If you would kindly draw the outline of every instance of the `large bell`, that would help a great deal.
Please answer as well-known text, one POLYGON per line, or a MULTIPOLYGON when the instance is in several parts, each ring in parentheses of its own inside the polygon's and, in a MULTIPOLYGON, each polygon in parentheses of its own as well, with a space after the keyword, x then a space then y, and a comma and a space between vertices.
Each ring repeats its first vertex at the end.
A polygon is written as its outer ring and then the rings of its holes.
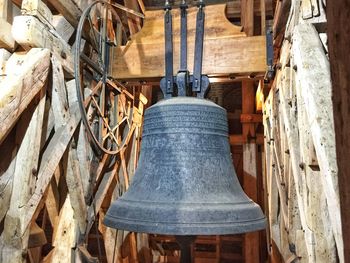
POLYGON ((178 235, 213 235, 241 233, 259 230, 265 228, 265 217, 259 206, 246 196, 239 183, 231 160, 226 112, 223 108, 207 100, 189 97, 177 97, 161 101, 146 110, 139 163, 132 182, 127 192, 112 204, 107 213, 103 223, 109 227, 137 232, 178 235))

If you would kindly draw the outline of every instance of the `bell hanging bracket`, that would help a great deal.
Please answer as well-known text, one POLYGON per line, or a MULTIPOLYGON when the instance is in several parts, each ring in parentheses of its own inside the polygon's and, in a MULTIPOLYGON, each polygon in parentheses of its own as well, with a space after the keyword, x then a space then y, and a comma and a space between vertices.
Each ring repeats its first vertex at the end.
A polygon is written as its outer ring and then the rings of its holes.
POLYGON ((194 53, 194 64, 193 75, 191 75, 187 67, 187 12, 188 6, 185 0, 182 0, 180 5, 181 23, 180 32, 181 30, 180 53, 180 69, 175 77, 173 73, 173 52, 172 21, 171 6, 168 0, 166 0, 164 9, 165 11, 164 17, 165 41, 165 77, 161 79, 160 86, 165 98, 169 98, 175 96, 191 96, 195 95, 199 98, 204 98, 209 86, 209 80, 207 76, 202 74, 203 47, 204 33, 204 23, 205 19, 204 4, 203 0, 200 0, 197 5, 198 9, 196 20, 195 50, 194 53))

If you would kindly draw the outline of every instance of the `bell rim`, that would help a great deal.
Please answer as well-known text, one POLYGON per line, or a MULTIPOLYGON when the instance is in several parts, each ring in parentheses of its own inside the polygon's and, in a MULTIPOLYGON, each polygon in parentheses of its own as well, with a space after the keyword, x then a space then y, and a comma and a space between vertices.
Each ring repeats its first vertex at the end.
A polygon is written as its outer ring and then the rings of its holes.
POLYGON ((142 223, 142 221, 138 220, 128 220, 126 221, 120 220, 117 222, 112 219, 117 219, 117 217, 113 217, 106 215, 103 221, 104 225, 111 228, 123 230, 140 233, 158 234, 167 235, 218 235, 239 234, 263 230, 266 229, 266 217, 262 217, 257 219, 251 220, 247 220, 243 222, 221 223, 215 223, 211 222, 198 224, 180 223, 172 223, 174 224, 153 222, 142 223))

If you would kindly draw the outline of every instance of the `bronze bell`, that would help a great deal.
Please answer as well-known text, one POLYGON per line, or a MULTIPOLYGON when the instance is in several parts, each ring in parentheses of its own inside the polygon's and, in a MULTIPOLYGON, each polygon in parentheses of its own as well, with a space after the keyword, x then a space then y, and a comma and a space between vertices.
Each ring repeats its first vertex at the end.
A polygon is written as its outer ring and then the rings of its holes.
POLYGON ((146 110, 145 115, 140 157, 137 169, 128 191, 111 205, 105 217, 104 222, 109 227, 131 231, 159 234, 184 235, 216 235, 241 233, 259 230, 265 228, 265 217, 259 206, 246 196, 239 183, 232 162, 228 137, 228 130, 226 110, 210 101, 191 97, 174 97, 159 102, 146 110))

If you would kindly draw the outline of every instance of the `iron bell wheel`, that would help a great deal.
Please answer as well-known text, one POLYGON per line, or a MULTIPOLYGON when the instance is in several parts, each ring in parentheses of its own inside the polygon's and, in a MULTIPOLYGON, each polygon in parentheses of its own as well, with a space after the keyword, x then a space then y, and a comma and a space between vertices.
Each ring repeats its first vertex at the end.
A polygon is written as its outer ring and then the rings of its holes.
POLYGON ((266 224, 266 219, 260 207, 246 196, 239 183, 232 162, 228 137, 228 130, 226 110, 207 100, 190 97, 176 97, 161 101, 146 110, 145 115, 140 157, 137 169, 132 182, 127 192, 120 198, 112 203, 104 219, 105 226, 136 232, 176 235, 180 236, 237 234, 264 229, 266 224))

